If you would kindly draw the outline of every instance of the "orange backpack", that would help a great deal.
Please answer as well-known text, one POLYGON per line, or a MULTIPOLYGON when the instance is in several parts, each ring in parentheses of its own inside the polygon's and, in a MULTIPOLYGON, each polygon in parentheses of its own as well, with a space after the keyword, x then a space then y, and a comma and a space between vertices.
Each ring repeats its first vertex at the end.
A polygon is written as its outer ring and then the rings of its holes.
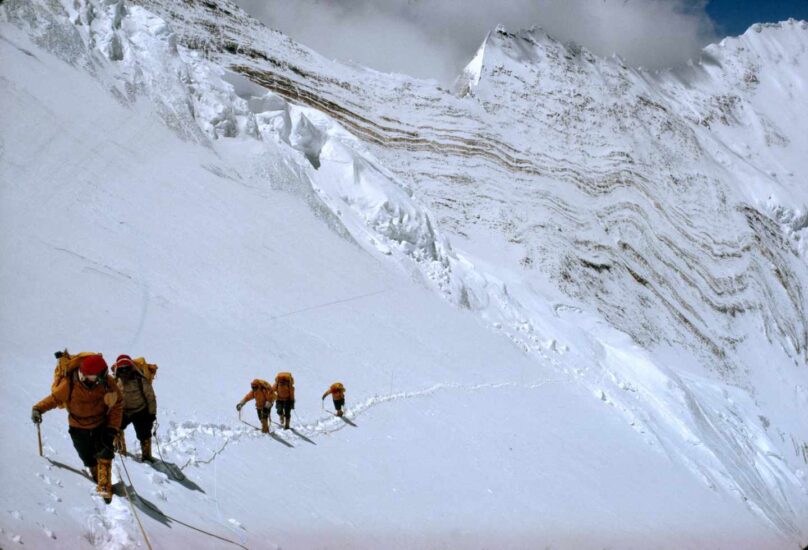
POLYGON ((134 364, 136 369, 138 369, 148 382, 152 382, 156 376, 158 365, 154 364, 147 363, 144 357, 139 357, 132 360, 134 364))
POLYGON ((257 385, 258 386, 262 389, 272 391, 273 389, 272 384, 265 380, 259 379, 255 379, 252 383, 253 385, 257 385))
MULTIPOLYGON (((71 355, 67 349, 54 353, 57 360, 56 366, 54 370, 51 388, 51 393, 55 392, 60 383, 66 378, 70 380, 71 386, 68 395, 67 403, 59 404, 59 408, 65 408, 69 402, 72 395, 72 375, 80 366, 83 361, 86 357, 103 354, 92 352, 81 352, 75 355, 71 355)), ((106 374, 101 382, 107 387, 106 374)))
POLYGON ((282 372, 277 374, 275 381, 275 389, 280 400, 294 399, 294 380, 292 374, 288 372, 282 372))

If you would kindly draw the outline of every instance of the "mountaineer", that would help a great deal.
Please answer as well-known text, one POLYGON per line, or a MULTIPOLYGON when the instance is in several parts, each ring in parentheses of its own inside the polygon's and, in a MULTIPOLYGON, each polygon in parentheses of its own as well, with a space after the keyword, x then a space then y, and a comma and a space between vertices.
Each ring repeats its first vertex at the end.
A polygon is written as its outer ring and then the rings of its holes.
POLYGON ((277 395, 276 408, 280 418, 280 422, 284 429, 289 429, 291 412, 294 408, 295 401, 294 386, 294 380, 292 374, 288 372, 281 372, 276 375, 274 388, 277 395))
POLYGON ((256 408, 259 420, 261 423, 261 429, 262 433, 269 433, 269 425, 272 406, 275 400, 275 392, 271 384, 265 380, 255 379, 251 382, 251 389, 235 407, 240 413, 242 406, 254 398, 256 402, 256 408))
POLYGON ((342 417, 343 413, 342 408, 345 403, 345 386, 340 382, 335 382, 330 387, 322 396, 322 401, 330 394, 332 395, 334 407, 335 407, 337 416, 342 417))
POLYGON ((141 446, 141 461, 153 461, 151 446, 152 431, 156 419, 157 409, 157 402, 152 383, 158 366, 149 364, 142 358, 133 359, 127 355, 120 355, 112 367, 112 371, 123 396, 123 417, 120 431, 116 441, 117 450, 122 453, 126 453, 125 429, 132 423, 141 446))
POLYGON ((66 350, 55 354, 58 360, 51 389, 51 394, 33 406, 31 418, 36 425, 42 423, 42 414, 57 407, 66 409, 68 413, 69 433, 75 448, 85 467, 89 469, 93 479, 97 484, 97 491, 108 504, 112 500, 111 463, 114 456, 113 441, 120 427, 123 413, 122 394, 115 381, 108 373, 108 366, 101 354, 84 352, 72 357, 66 350))

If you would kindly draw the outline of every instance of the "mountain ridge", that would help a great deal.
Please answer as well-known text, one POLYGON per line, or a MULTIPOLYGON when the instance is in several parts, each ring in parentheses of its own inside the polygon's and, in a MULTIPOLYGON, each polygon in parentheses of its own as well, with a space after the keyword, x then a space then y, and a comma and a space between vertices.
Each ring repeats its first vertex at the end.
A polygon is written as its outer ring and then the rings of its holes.
MULTIPOLYGON (((280 148, 302 183, 293 186, 309 205, 374 258, 389 259, 456 305, 472 312, 528 356, 591 394, 666 455, 716 491, 742 495, 752 510, 794 541, 804 533, 806 433, 798 421, 808 407, 806 375, 805 226, 799 197, 803 117, 790 106, 802 84, 799 68, 770 91, 765 66, 746 79, 752 58, 741 56, 728 81, 718 79, 726 64, 709 63, 658 77, 554 43, 530 47, 539 64, 480 63, 480 79, 471 97, 459 98, 426 82, 333 64, 249 18, 228 3, 138 1, 105 5, 81 1, 68 17, 52 16, 59 33, 48 33, 14 1, 3 8, 42 45, 89 71, 129 109, 150 100, 166 125, 186 140, 210 147, 280 148), (771 112, 757 99, 779 99, 771 112), (738 92, 710 87, 713 79, 732 90, 742 81, 738 92)), ((792 41, 805 53, 804 33, 792 41)), ((270 182, 283 172, 264 168, 270 182)))

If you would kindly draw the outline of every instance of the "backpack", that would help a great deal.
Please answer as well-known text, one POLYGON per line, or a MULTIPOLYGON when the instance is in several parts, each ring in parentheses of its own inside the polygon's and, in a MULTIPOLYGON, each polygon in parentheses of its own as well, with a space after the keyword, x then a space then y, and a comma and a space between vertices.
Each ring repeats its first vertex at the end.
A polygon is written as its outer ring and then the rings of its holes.
POLYGON ((273 389, 272 385, 268 382, 264 380, 260 379, 256 379, 252 382, 260 387, 260 388, 269 391, 270 393, 274 390, 273 389))
POLYGON ((275 381, 275 388, 277 395, 277 399, 282 400, 294 400, 294 381, 290 372, 282 372, 277 374, 275 381))
POLYGON ((146 362, 145 358, 139 357, 132 360, 135 365, 135 367, 144 377, 150 383, 155 379, 158 368, 158 365, 154 364, 150 364, 146 362))
MULTIPOLYGON (((55 392, 60 383, 66 378, 69 378, 70 388, 68 395, 68 399, 66 403, 59 404, 59 408, 65 408, 69 402, 72 395, 73 375, 75 371, 79 368, 84 358, 95 355, 101 355, 103 354, 92 352, 81 352, 75 355, 71 355, 67 349, 57 353, 57 363, 54 371, 51 392, 55 392)), ((102 381, 105 387, 107 386, 106 375, 102 381)))
POLYGON ((282 372, 277 375, 275 380, 277 385, 293 386, 294 382, 292 374, 288 372, 282 372))

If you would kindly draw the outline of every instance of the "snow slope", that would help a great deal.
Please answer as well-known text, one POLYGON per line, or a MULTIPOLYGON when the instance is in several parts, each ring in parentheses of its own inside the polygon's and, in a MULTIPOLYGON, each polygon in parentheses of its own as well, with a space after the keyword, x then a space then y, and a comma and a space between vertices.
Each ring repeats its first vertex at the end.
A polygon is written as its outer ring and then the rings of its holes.
MULTIPOLYGON (((491 33, 479 53, 462 99, 415 80, 332 64, 260 25, 228 3, 6 1, 1 7, 3 76, 2 166, 2 323, 3 413, 16 421, 3 428, 2 483, 2 536, 36 547, 131 547, 140 535, 123 498, 106 508, 77 474, 36 458, 29 409, 48 390, 50 351, 63 347, 145 355, 161 364, 158 380, 162 452, 189 477, 184 483, 129 460, 148 531, 156 547, 223 545, 158 514, 153 509, 250 547, 461 547, 779 548, 804 542, 806 528, 805 426, 804 264, 799 119, 759 97, 759 108, 790 140, 760 157, 735 160, 747 132, 709 117, 709 74, 716 62, 676 74, 646 75, 565 47, 540 34, 491 33), (298 380, 298 431, 267 439, 238 421, 233 408, 251 378, 289 369, 298 380), (597 110, 578 121, 582 101, 620 111, 625 104, 570 96, 571 86, 607 88, 610 82, 640 106, 612 120, 597 110), (316 398, 337 377, 347 385, 353 427, 318 410, 316 398), (703 116, 668 120, 633 87, 644 86, 703 116), (678 148, 672 151, 636 135, 667 124, 678 148), (538 124, 555 112, 563 124, 538 124)), ((65 434, 63 412, 45 416, 46 454, 64 465, 79 466, 65 434)), ((804 27, 791 21, 787 39, 760 39, 759 49, 804 53, 804 27)), ((760 75, 772 70, 787 91, 801 87, 805 71, 781 71, 761 62, 760 75)))

